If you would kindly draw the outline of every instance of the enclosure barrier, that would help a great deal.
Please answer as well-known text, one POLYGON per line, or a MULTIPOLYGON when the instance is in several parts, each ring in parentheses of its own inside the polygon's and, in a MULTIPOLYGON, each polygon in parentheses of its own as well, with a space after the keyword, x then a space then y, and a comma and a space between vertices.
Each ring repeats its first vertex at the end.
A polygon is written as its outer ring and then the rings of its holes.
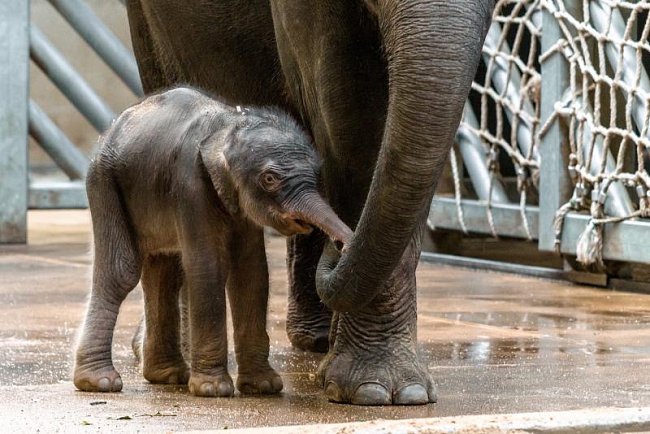
MULTIPOLYGON (((0 69, 1 94, 0 103, 0 197, 0 243, 26 242, 26 209, 61 208, 85 208, 87 204, 83 182, 90 159, 80 151, 29 95, 29 64, 30 58, 98 132, 105 130, 116 116, 109 106, 72 66, 62 54, 29 19, 29 1, 0 0, 0 40, 3 56, 0 69), (68 178, 69 182, 29 182, 27 143, 28 133, 32 137, 68 178)), ((47 0, 137 97, 143 94, 136 63, 132 54, 82 0, 47 0)))
POLYGON ((450 161, 454 182, 454 194, 434 197, 429 218, 430 227, 507 237, 537 239, 540 250, 561 252, 594 271, 606 271, 606 260, 650 263, 650 238, 649 203, 650 179, 645 167, 648 160, 650 83, 647 73, 650 63, 648 3, 612 0, 503 0, 497 2, 494 18, 484 45, 482 63, 474 82, 450 161))
MULTIPOLYGON (((559 252, 601 272, 611 260, 650 264, 650 229, 649 222, 650 179, 645 167, 648 160, 650 82, 646 69, 650 67, 648 3, 613 0, 499 0, 484 46, 481 65, 474 81, 449 160, 453 189, 447 193, 437 193, 432 203, 428 222, 430 227, 502 237, 536 240, 541 250, 559 252)), ((0 103, 0 242, 24 242, 26 208, 65 208, 86 206, 82 181, 89 161, 28 96, 28 66, 30 57, 99 132, 107 126, 116 115, 37 28, 29 22, 28 2, 0 1, 0 42, 3 54, 0 81, 5 97, 0 103), (60 185, 28 183, 27 142, 28 131, 71 180, 60 185)), ((82 0, 48 0, 64 18, 137 96, 143 94, 133 56, 82 0)))

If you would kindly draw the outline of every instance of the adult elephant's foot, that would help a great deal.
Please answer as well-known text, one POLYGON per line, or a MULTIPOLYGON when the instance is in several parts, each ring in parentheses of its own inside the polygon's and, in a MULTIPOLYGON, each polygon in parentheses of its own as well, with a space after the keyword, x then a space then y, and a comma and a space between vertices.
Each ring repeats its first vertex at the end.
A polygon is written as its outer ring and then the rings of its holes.
POLYGON ((234 393, 234 388, 232 380, 228 372, 223 369, 213 373, 201 373, 193 372, 190 377, 188 384, 189 390, 192 395, 204 397, 231 397, 234 393))
POLYGON ((237 377, 237 389, 243 394, 270 394, 279 393, 283 388, 283 382, 281 378, 273 368, 269 367, 267 369, 261 370, 254 373, 244 373, 240 371, 237 377))
POLYGON ((309 305, 295 301, 290 299, 288 308, 287 319, 287 334, 292 345, 296 348, 301 350, 322 353, 326 353, 329 347, 328 340, 331 318, 331 312, 322 305, 309 305))
POLYGON ((315 271, 326 238, 318 229, 307 235, 299 235, 289 238, 287 242, 288 253, 287 258, 289 277, 289 291, 286 330, 290 341, 295 348, 307 351, 322 353, 327 352, 329 347, 328 338, 332 313, 321 301, 316 292, 315 283, 315 271))
POLYGON ((179 384, 183 385, 188 384, 190 373, 190 369, 186 362, 182 358, 174 360, 168 362, 149 360, 145 357, 143 364, 143 375, 147 381, 156 384, 179 384))
POLYGON ((388 350, 374 354, 366 354, 361 357, 346 353, 332 354, 325 358, 319 369, 319 378, 329 401, 342 403, 349 403, 357 405, 419 405, 436 402, 436 392, 434 383, 426 369, 422 367, 415 354, 410 352, 392 353, 388 350))
POLYGON ((387 290, 361 311, 352 313, 337 313, 337 319, 332 332, 333 345, 319 367, 319 379, 327 397, 330 401, 363 405, 421 405, 437 401, 435 385, 427 369, 419 360, 416 353, 417 345, 414 264, 396 271, 396 276, 387 285, 387 290))
POLYGON ((82 363, 75 366, 73 373, 73 382, 76 388, 82 391, 93 392, 120 392, 123 386, 121 377, 112 364, 99 367, 94 366, 84 366, 82 363))

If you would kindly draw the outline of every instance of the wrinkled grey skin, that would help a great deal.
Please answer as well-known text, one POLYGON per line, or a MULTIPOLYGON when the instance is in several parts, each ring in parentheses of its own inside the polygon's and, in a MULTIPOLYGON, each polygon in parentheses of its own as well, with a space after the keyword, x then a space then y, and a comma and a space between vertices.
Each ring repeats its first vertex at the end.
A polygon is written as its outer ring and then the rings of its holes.
POLYGON ((336 213, 356 232, 341 260, 334 249, 323 250, 327 240, 320 232, 295 236, 288 241, 289 295, 287 330, 291 342, 301 349, 326 351, 330 314, 317 297, 337 313, 332 323, 329 350, 318 375, 329 400, 357 404, 423 404, 435 400, 433 381, 416 356, 416 289, 415 274, 428 207, 457 128, 476 68, 494 5, 494 0, 350 0, 346 1, 248 0, 127 0, 133 46, 146 92, 183 81, 217 93, 233 104, 276 104, 294 114, 311 134, 323 160, 322 173, 325 192, 336 213), (321 265, 316 289, 317 265, 322 255, 321 265))
POLYGON ((90 167, 86 183, 94 233, 95 256, 91 294, 85 322, 76 353, 73 384, 83 391, 119 392, 123 384, 111 361, 111 342, 119 307, 128 293, 141 281, 144 292, 146 327, 143 352, 143 373, 150 382, 188 384, 191 393, 200 396, 231 396, 235 391, 227 367, 225 288, 228 293, 233 320, 236 357, 239 369, 237 387, 242 393, 274 393, 282 390, 282 380, 268 363, 269 341, 266 331, 268 273, 261 225, 271 226, 286 236, 308 233, 315 224, 342 248, 353 233, 334 213, 318 192, 319 159, 307 135, 289 116, 276 109, 253 108, 242 113, 193 89, 179 88, 149 97, 123 113, 102 138, 102 147, 90 167), (179 288, 185 284, 189 313, 189 368, 179 349, 179 288))

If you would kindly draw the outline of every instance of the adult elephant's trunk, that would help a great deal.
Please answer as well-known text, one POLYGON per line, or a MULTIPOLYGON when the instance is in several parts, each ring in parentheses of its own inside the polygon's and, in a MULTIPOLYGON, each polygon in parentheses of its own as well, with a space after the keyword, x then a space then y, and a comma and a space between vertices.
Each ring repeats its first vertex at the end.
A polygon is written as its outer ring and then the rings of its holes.
POLYGON ((490 21, 493 4, 492 0, 429 0, 385 1, 379 0, 376 9, 383 40, 389 75, 389 102, 383 141, 367 200, 353 238, 347 250, 336 265, 333 249, 326 249, 317 275, 317 291, 323 302, 336 311, 346 312, 358 310, 375 298, 399 262, 417 227, 427 213, 439 175, 459 124, 464 103, 477 67, 484 38, 490 21))

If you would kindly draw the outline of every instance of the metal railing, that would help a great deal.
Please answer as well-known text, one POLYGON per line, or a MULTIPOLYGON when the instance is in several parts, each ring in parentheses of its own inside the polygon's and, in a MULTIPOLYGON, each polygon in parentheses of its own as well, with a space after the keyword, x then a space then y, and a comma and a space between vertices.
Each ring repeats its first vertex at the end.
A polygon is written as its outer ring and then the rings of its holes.
POLYGON ((573 255, 586 266, 604 271, 603 260, 649 263, 650 217, 650 178, 645 168, 648 144, 650 83, 646 67, 650 58, 648 1, 626 2, 610 0, 502 0, 497 2, 494 19, 485 42, 482 68, 477 75, 456 140, 462 160, 451 154, 452 173, 456 174, 454 195, 435 196, 428 221, 431 227, 474 233, 538 240, 539 249, 573 255))
POLYGON ((537 0, 514 1, 499 1, 484 44, 481 68, 472 86, 471 94, 465 108, 464 118, 457 134, 457 147, 462 157, 461 162, 456 158, 454 149, 451 155, 452 173, 462 177, 462 163, 467 172, 465 179, 456 179, 454 197, 438 196, 434 197, 429 218, 430 227, 464 231, 466 233, 477 233, 531 239, 537 239, 539 231, 539 206, 527 201, 529 190, 536 190, 540 163, 536 131, 539 123, 537 91, 541 75, 534 64, 539 53, 541 33, 541 12, 537 0), (504 155, 509 158, 516 171, 509 173, 500 169, 504 155), (467 177, 470 185, 463 182, 467 177), (516 192, 511 188, 516 183, 516 192), (516 194, 520 200, 513 200, 516 194))
MULTIPOLYGON (((29 20, 29 1, 23 2, 0 0, 0 43, 6 58, 1 62, 0 77, 5 88, 0 93, 7 97, 0 99, 0 199, 0 242, 26 242, 26 209, 83 208, 87 206, 83 182, 90 159, 74 145, 68 137, 29 96, 29 60, 34 63, 98 132, 104 131, 116 116, 114 112, 99 94, 95 91, 37 26, 29 20), (30 181, 27 149, 28 133, 68 178, 69 182, 30 181)), ((83 0, 47 0, 56 10, 137 97, 143 94, 136 63, 132 54, 83 0)))
POLYGON ((2 0, 0 4, 0 16, 3 22, 0 26, 0 104, 0 198, 0 242, 24 242, 26 238, 27 180, 28 81, 29 43, 28 35, 29 29, 29 8, 27 3, 2 0))

